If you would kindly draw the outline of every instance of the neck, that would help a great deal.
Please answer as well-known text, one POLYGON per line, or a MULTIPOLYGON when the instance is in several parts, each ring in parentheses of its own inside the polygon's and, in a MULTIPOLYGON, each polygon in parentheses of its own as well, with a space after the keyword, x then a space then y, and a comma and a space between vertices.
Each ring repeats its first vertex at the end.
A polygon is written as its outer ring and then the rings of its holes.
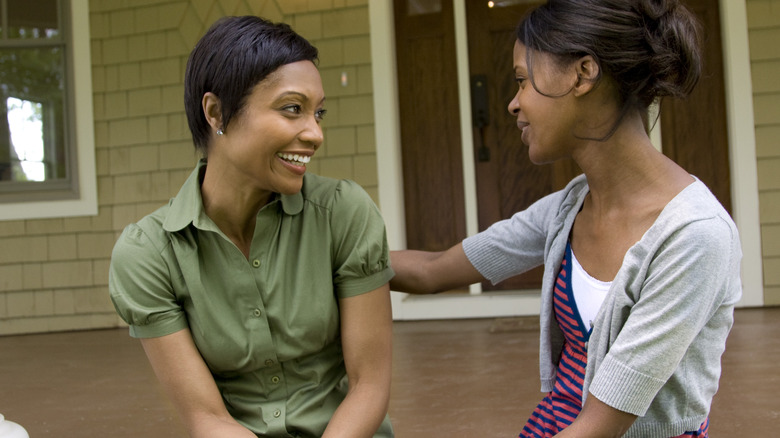
POLYGON ((663 205, 684 187, 693 181, 692 177, 675 163, 655 149, 645 131, 640 115, 637 113, 627 116, 612 136, 605 141, 588 141, 574 153, 574 158, 587 177, 590 190, 590 201, 595 210, 604 212, 635 209, 639 205, 656 204, 664 199, 663 205))
POLYGON ((237 173, 223 171, 218 163, 209 162, 201 186, 202 199, 206 215, 211 218, 220 230, 248 257, 249 251, 254 233, 257 212, 271 199, 272 192, 259 192, 250 185, 230 176, 237 173))

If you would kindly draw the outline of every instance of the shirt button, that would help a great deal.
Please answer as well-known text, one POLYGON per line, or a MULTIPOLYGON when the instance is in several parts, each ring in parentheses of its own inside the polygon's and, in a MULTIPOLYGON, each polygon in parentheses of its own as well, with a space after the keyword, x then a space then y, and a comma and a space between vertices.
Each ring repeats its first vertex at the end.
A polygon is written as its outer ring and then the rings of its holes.
POLYGON ((259 309, 254 309, 253 314, 255 315, 253 316, 260 317, 262 315, 262 311, 259 309))
POLYGON ((276 384, 279 383, 280 379, 278 376, 273 376, 271 379, 272 383, 276 384))
POLYGON ((252 265, 256 268, 260 267, 261 263, 259 259, 255 259, 252 261, 252 265))
POLYGON ((273 415, 276 419, 277 418, 281 416, 281 411, 277 409, 277 410, 274 411, 273 415))
POLYGON ((265 365, 269 367, 274 365, 274 361, 270 359, 269 359, 265 361, 265 365))

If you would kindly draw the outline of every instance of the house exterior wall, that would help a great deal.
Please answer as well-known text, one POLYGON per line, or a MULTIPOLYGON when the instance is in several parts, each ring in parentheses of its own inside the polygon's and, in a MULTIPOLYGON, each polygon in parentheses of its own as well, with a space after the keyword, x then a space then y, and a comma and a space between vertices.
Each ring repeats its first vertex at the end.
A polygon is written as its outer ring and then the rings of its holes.
POLYGON ((99 212, 98 216, 39 220, 0 221, 0 335, 114 327, 123 325, 114 311, 107 292, 108 270, 112 246, 124 227, 158 208, 175 195, 197 161, 183 108, 183 76, 189 51, 215 20, 226 15, 255 15, 287 23, 318 47, 328 113, 324 125, 325 142, 308 168, 321 175, 356 180, 377 200, 377 181, 367 0, 93 0, 89 2, 99 212), (343 73, 348 81, 342 86, 343 73))
POLYGON ((753 92, 760 216, 764 282, 764 305, 780 305, 780 47, 777 43, 780 39, 780 0, 747 0, 748 35, 749 41, 753 92))
MULTIPOLYGON (((189 51, 208 26, 221 16, 251 14, 286 22, 320 48, 320 67, 327 99, 328 116, 324 125, 325 143, 309 167, 313 172, 328 176, 355 179, 377 201, 377 173, 367 0, 90 0, 90 20, 99 210, 98 216, 34 220, 0 221, 0 335, 114 327, 123 325, 114 312, 107 293, 108 271, 112 246, 124 226, 148 214, 174 196, 196 161, 183 109, 183 74, 189 51), (346 86, 341 85, 342 72, 347 74, 346 86)), ((746 0, 753 88, 763 260, 765 305, 780 305, 780 78, 780 0, 746 0)))

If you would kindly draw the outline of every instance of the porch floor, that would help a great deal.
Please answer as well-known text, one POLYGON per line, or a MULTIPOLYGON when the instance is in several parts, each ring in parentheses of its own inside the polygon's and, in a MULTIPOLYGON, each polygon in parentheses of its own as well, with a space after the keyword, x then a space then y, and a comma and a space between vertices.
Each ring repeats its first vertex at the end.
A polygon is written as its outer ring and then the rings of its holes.
MULTIPOLYGON (((498 319, 394 322, 394 375, 390 413, 398 438, 417 438, 437 436, 481 437, 515 437, 541 396, 537 382, 538 318, 506 318, 498 319)), ((184 433, 174 411, 162 392, 138 342, 129 337, 126 329, 106 330, 0 337, 0 411, 7 419, 23 425, 33 438, 58 437, 183 437, 184 433)), ((723 360, 723 376, 712 406, 710 433, 712 437, 774 436, 780 414, 780 307, 755 309, 739 309, 723 360)))

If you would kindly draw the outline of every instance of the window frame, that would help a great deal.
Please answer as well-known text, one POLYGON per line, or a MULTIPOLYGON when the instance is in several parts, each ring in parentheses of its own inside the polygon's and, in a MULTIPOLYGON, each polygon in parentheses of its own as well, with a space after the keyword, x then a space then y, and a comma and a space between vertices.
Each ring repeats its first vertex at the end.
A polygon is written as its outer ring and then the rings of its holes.
POLYGON ((60 0, 60 8, 69 30, 65 43, 66 49, 65 65, 68 90, 66 90, 68 102, 65 109, 73 116, 65 121, 66 135, 72 143, 68 151, 68 165, 72 174, 67 187, 59 190, 44 191, 40 196, 27 201, 22 199, 31 197, 31 191, 22 188, 15 194, 7 193, 2 195, 8 200, 0 200, 0 220, 16 220, 97 215, 98 211, 94 132, 94 125, 89 22, 89 7, 87 1, 60 0))

